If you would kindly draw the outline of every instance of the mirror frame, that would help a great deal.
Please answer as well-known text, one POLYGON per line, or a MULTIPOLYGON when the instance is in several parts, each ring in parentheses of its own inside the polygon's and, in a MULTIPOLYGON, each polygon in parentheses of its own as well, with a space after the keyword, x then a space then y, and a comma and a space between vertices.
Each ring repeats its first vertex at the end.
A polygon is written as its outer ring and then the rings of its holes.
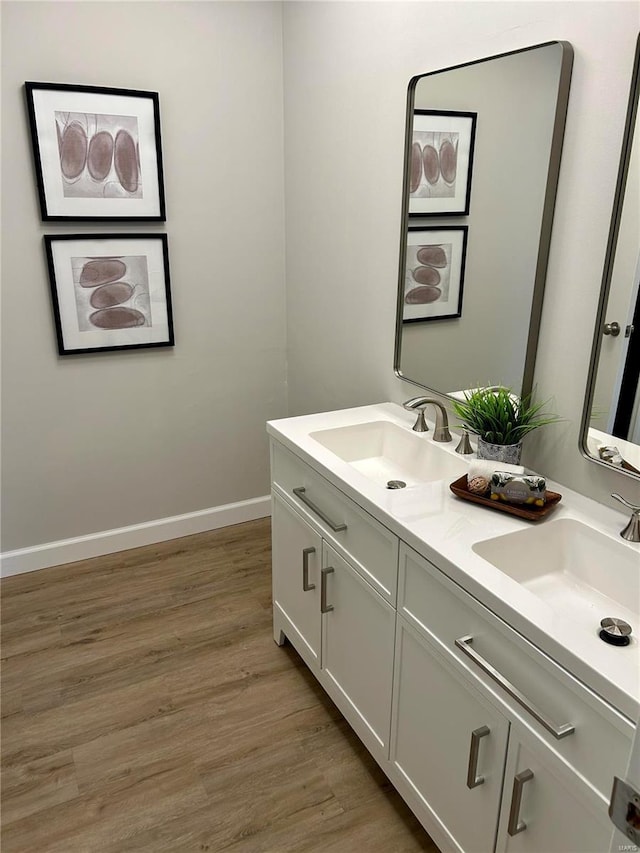
POLYGON ((615 191, 612 215, 605 257, 601 288, 596 317, 580 432, 579 444, 582 455, 589 461, 634 479, 640 479, 640 474, 612 465, 591 455, 587 443, 598 366, 603 340, 602 330, 605 318, 611 286, 612 276, 626 188, 628 171, 631 154, 640 93, 640 34, 637 39, 622 145, 622 148, 615 191))
MULTIPOLYGON (((452 395, 422 383, 403 374, 400 363, 402 344, 404 285, 404 268, 406 256, 406 236, 409 223, 409 184, 415 90, 418 82, 427 77, 558 44, 562 49, 562 55, 546 185, 545 189, 533 287, 532 305, 526 345, 522 382, 519 392, 522 397, 532 392, 534 372, 551 238, 569 96, 574 54, 572 44, 561 39, 544 42, 414 76, 408 86, 405 122, 405 142, 402 195, 399 266, 394 353, 394 373, 400 379, 448 399, 455 399, 452 395)), ((465 217, 457 217, 466 223, 465 217)))

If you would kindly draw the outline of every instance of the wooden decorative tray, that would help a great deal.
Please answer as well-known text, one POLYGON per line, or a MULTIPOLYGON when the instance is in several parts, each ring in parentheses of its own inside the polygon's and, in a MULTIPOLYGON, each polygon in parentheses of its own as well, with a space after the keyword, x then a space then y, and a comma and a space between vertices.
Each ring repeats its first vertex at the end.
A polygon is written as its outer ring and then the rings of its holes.
POLYGON ((546 491, 546 503, 541 507, 519 504, 510 504, 500 501, 492 500, 488 497, 478 495, 469 491, 467 483, 467 474, 450 484, 450 489, 457 497, 521 518, 532 521, 539 521, 547 516, 561 500, 561 494, 550 491, 546 491))

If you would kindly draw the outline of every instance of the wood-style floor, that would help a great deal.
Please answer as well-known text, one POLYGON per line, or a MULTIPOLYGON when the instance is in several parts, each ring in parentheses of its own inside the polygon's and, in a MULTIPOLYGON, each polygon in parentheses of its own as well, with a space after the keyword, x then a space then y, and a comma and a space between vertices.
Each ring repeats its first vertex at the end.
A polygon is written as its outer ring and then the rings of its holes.
POLYGON ((265 519, 178 540, 5 579, 2 583, 2 853, 118 853, 122 851, 266 853, 321 851, 325 853, 403 853, 438 850, 290 646, 276 647, 271 634, 270 521, 265 519))

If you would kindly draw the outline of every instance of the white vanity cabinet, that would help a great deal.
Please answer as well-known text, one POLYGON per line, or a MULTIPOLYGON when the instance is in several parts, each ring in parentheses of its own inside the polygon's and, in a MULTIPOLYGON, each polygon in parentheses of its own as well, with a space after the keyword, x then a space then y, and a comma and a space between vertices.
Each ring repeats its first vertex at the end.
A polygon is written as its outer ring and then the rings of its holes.
POLYGON ((524 726, 516 724, 495 706, 490 695, 474 688, 452 662, 445 659, 408 621, 398 616, 397 657, 394 698, 391 758, 395 769, 394 779, 409 785, 408 802, 425 827, 433 832, 434 825, 441 834, 433 833, 443 849, 476 853, 515 851, 529 853, 606 853, 613 828, 607 817, 607 801, 524 726))
POLYGON ((274 638, 280 645, 287 636, 370 751, 382 763, 388 761, 396 611, 389 599, 396 594, 398 541, 396 537, 316 474, 283 448, 275 447, 272 456, 274 479, 272 497, 272 521, 274 638))
POLYGON ((426 827, 434 823, 444 834, 444 848, 474 853, 521 851, 528 853, 601 853, 608 850, 613 828, 606 811, 613 777, 623 769, 633 733, 632 724, 445 576, 428 561, 402 543, 401 547, 391 760, 395 778, 405 777, 413 789, 414 809, 426 827), (482 784, 472 787, 480 776, 482 784))
POLYGON ((443 853, 606 853, 614 831, 607 812, 613 777, 624 773, 634 730, 633 723, 475 598, 383 524, 366 511, 297 455, 272 439, 274 639, 281 644, 287 636, 396 787, 443 853))

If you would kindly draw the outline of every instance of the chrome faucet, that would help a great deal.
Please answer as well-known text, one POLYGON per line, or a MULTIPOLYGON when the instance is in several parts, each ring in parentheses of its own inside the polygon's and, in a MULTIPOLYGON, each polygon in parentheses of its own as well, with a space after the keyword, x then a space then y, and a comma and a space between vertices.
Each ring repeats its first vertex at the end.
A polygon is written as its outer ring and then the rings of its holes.
POLYGON ((617 493, 615 493, 610 496, 617 500, 633 512, 632 513, 628 523, 619 535, 626 540, 632 542, 640 542, 640 506, 634 505, 629 502, 617 493))
POLYGON ((446 411, 443 405, 435 399, 419 396, 410 399, 403 404, 404 408, 410 411, 418 411, 417 419, 412 429, 417 432, 427 432, 429 429, 425 421, 424 414, 424 410, 427 405, 432 404, 436 409, 436 417, 433 440, 439 442, 448 442, 452 440, 452 437, 448 427, 448 420, 446 411))

